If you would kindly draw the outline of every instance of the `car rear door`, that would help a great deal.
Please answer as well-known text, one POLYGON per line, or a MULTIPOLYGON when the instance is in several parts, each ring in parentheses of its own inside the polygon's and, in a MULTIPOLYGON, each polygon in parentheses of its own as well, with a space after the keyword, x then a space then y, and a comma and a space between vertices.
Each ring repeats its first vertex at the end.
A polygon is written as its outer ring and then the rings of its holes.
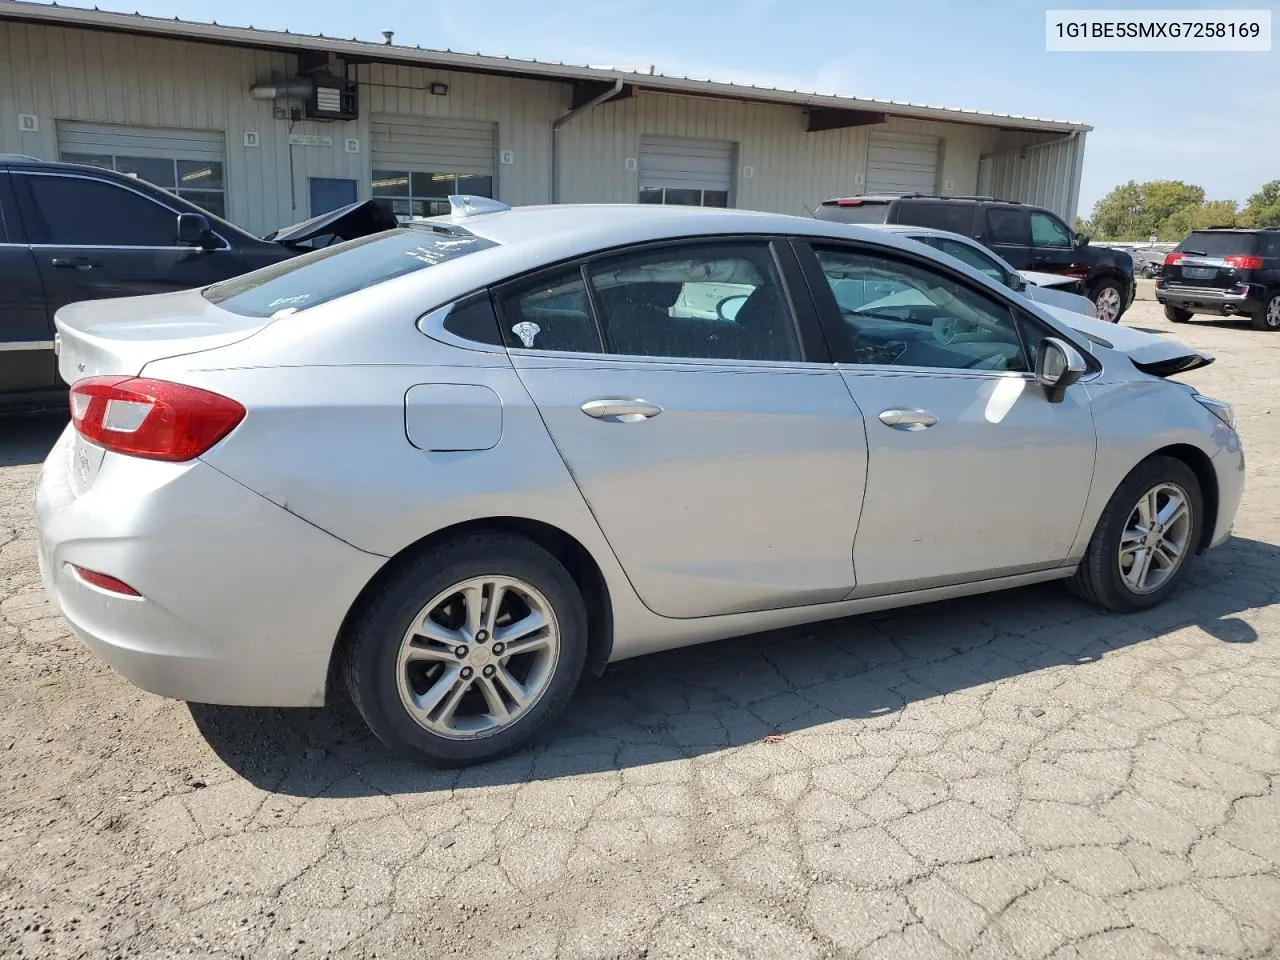
POLYGON ((1166 259, 1164 273, 1166 285, 1206 289, 1218 292, 1233 287, 1246 276, 1262 253, 1259 234, 1245 231, 1195 231, 1184 239, 1166 259))
POLYGON ((1033 378, 1034 351, 1046 329, 1015 305, 934 262, 870 244, 797 244, 844 379, 865 419, 869 461, 865 500, 854 550, 859 595, 899 592, 1020 574, 1056 567, 1064 562, 1078 533, 1093 471, 1096 440, 1085 386, 1070 387, 1061 403, 1051 403, 1033 378), (863 280, 897 284, 896 294, 842 311, 831 291, 836 284, 863 280))
POLYGON ((85 300, 151 294, 191 288, 244 272, 243 264, 224 239, 215 251, 180 244, 177 238, 178 206, 167 206, 144 192, 91 174, 25 171, 14 175, 14 189, 43 282, 50 317, 65 304, 85 300))
POLYGON ((981 231, 976 238, 999 254, 1017 270, 1030 269, 1033 259, 1031 246, 1030 227, 1026 209, 1015 206, 985 206, 980 215, 977 229, 981 231))
POLYGON ((57 385, 56 359, 53 349, 53 332, 46 310, 43 286, 35 258, 25 241, 25 236, 12 191, 11 178, 7 168, 0 167, 0 392, 16 392, 53 388, 57 385))
POLYGON ((838 601, 855 585, 852 552, 867 468, 863 422, 828 355, 789 244, 754 238, 724 238, 640 247, 583 261, 512 283, 494 293, 511 358, 587 503, 644 604, 662 616, 685 618, 838 601))

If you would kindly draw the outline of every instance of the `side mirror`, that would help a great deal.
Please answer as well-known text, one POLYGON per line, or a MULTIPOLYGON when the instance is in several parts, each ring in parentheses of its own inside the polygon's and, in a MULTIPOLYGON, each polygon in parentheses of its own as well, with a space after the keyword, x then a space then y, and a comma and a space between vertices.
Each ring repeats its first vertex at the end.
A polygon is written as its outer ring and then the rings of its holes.
POLYGON ((1014 273, 1009 275, 1006 282, 1009 288, 1020 293, 1026 290, 1028 285, 1024 277, 1018 273, 1014 273))
POLYGON ((1062 401, 1067 388, 1081 379, 1088 367, 1083 356, 1072 346, 1064 340, 1054 337, 1046 337, 1040 341, 1035 375, 1037 382, 1044 388, 1048 402, 1057 403, 1062 401))
POLYGON ((210 224, 205 216, 195 213, 180 213, 177 219, 177 230, 179 242, 184 245, 201 247, 207 249, 212 246, 214 240, 210 224))
POLYGON ((738 312, 747 299, 747 295, 733 295, 720 300, 716 305, 716 312, 719 319, 727 321, 734 321, 738 312))

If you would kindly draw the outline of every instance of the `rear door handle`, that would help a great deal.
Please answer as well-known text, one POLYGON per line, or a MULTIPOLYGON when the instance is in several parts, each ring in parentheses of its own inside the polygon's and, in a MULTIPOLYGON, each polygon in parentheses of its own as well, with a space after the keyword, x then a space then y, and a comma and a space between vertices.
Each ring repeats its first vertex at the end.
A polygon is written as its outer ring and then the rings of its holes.
POLYGON ((654 417, 661 413, 663 408, 645 400, 634 398, 599 398, 582 403, 581 409, 584 413, 594 418, 622 422, 633 422, 654 417))
POLYGON ((91 260, 86 258, 75 257, 73 258, 53 258, 51 261, 52 266, 56 268, 64 268, 82 270, 88 270, 102 266, 100 262, 91 260))
POLYGON ((883 411, 879 416, 880 421, 887 426, 900 430, 915 431, 923 430, 934 425, 938 422, 938 418, 928 411, 916 408, 894 408, 883 411))

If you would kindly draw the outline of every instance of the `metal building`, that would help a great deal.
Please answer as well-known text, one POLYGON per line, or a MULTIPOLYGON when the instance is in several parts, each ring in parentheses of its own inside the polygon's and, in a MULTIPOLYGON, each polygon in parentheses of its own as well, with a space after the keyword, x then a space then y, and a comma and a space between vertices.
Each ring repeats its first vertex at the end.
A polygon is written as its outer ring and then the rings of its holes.
POLYGON ((620 70, 600 69, 356 41, 0 0, 0 152, 105 165, 144 177, 259 233, 371 196, 384 197, 401 213, 439 213, 449 192, 491 195, 511 205, 554 202, 663 202, 729 206, 802 215, 829 197, 878 192, 979 193, 1037 203, 1074 219, 1088 125, 887 101, 831 96, 620 70))

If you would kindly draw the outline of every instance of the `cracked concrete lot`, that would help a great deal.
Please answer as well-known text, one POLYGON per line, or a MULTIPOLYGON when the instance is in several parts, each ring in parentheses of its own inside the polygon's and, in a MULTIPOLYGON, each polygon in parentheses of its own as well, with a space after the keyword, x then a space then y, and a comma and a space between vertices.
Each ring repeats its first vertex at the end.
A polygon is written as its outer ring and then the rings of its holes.
POLYGON ((1219 362, 1187 377, 1207 393, 1235 402, 1249 461, 1248 487, 1232 542, 1201 560, 1174 602, 1142 616, 1100 616, 1054 585, 730 641, 625 663, 583 685, 565 721, 537 747, 500 763, 460 772, 433 772, 392 759, 362 728, 348 705, 300 712, 189 706, 139 692, 86 652, 47 605, 38 582, 31 516, 32 483, 58 423, 0 421, 0 957, 679 958, 1199 958, 1276 956, 1280 941, 1280 410, 1273 410, 1280 337, 1225 323, 1169 327, 1152 301, 1140 301, 1123 321, 1209 348, 1219 362))

